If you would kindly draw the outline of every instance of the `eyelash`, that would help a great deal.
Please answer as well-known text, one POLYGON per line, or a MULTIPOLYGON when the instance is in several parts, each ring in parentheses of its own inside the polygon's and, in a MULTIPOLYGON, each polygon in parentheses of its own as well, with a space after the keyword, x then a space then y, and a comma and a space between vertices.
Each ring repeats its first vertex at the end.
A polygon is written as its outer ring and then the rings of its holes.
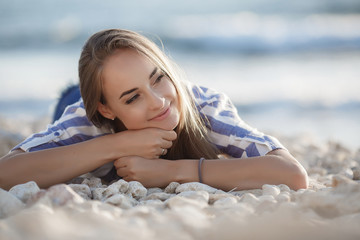
POLYGON ((156 83, 160 82, 165 75, 163 74, 160 75, 156 78, 155 83, 156 83))
MULTIPOLYGON (((126 104, 129 104, 136 100, 139 95, 140 94, 137 94, 135 95, 126 101, 126 104)), ((160 75, 155 79, 154 84, 159 83, 165 75, 163 74, 160 75)))

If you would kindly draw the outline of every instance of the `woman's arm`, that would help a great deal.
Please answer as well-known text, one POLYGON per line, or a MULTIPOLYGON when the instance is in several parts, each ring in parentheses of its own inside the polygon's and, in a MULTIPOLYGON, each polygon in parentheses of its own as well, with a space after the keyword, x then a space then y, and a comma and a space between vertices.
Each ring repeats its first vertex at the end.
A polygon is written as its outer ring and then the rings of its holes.
MULTIPOLYGON (((288 151, 281 149, 277 149, 264 156, 238 159, 208 160, 204 160, 202 167, 202 178, 204 183, 214 187, 222 189, 227 191, 235 188, 237 190, 261 188, 263 184, 272 184, 276 185, 281 184, 285 184, 295 190, 308 187, 308 177, 306 171, 301 165, 288 151)), ((176 163, 179 165, 177 175, 177 181, 182 182, 198 181, 198 160, 187 162, 182 161, 176 163)))
MULTIPOLYGON (((304 168, 285 150, 277 149, 264 156, 238 159, 230 159, 204 160, 202 167, 202 175, 203 183, 227 191, 234 189, 236 186, 236 190, 259 188, 264 184, 285 184, 294 189, 307 188, 308 184, 307 174, 304 168)), ((134 180, 139 181, 146 187, 166 187, 170 182, 174 181, 182 183, 187 182, 199 182, 198 167, 199 160, 182 160, 172 161, 168 160, 146 159, 134 156, 117 159, 114 163, 118 174, 128 181, 134 180)))
POLYGON ((162 148, 170 148, 172 144, 172 140, 176 139, 176 133, 172 131, 167 131, 159 129, 150 129, 120 132, 122 133, 111 134, 75 144, 32 152, 25 152, 22 150, 16 150, 0 159, 0 187, 4 189, 8 189, 17 184, 29 181, 35 181, 40 187, 45 188, 54 184, 65 182, 73 178, 93 170, 105 164, 121 157, 136 154, 144 157, 153 158, 160 155, 162 148))
POLYGON ((0 187, 4 189, 8 189, 15 185, 29 181, 35 181, 41 188, 45 188, 57 183, 65 182, 75 177, 90 171, 107 163, 119 156, 114 150, 110 135, 108 135, 87 141, 67 146, 60 147, 32 152, 25 152, 22 150, 16 150, 0 159, 0 187))

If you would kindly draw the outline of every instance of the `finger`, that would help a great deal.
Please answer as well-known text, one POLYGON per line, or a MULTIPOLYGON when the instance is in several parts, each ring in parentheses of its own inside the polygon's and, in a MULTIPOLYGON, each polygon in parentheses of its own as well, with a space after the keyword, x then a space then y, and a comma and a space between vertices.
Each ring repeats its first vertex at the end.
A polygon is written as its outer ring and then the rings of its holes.
POLYGON ((168 141, 164 140, 161 142, 160 148, 161 147, 165 149, 168 149, 172 147, 173 144, 172 141, 168 141))
POLYGON ((159 156, 161 156, 166 155, 167 151, 168 150, 164 148, 160 148, 160 151, 159 156))
POLYGON ((120 158, 114 161, 114 165, 116 169, 125 167, 127 166, 127 162, 125 158, 120 158))
POLYGON ((172 141, 176 139, 177 137, 177 135, 175 131, 164 131, 163 136, 162 134, 163 139, 170 141, 172 141))
POLYGON ((124 168, 118 168, 117 171, 117 175, 123 178, 127 177, 128 174, 126 169, 124 168))

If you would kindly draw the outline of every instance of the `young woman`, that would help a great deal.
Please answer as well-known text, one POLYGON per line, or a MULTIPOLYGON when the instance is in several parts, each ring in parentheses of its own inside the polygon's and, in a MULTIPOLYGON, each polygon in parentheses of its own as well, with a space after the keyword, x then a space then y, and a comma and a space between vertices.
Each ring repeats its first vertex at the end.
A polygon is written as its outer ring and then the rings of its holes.
POLYGON ((247 125, 238 117, 236 109, 225 95, 184 81, 174 65, 155 44, 143 36, 131 31, 114 29, 99 32, 90 37, 83 48, 79 62, 80 87, 82 99, 67 107, 60 119, 51 125, 43 132, 32 135, 0 160, 0 187, 8 189, 14 185, 32 180, 37 182, 40 188, 67 181, 84 173, 91 172, 96 176, 109 180, 119 176, 128 181, 137 180, 147 187, 166 187, 171 181, 182 182, 199 181, 222 190, 258 188, 265 184, 286 184, 293 189, 306 188, 308 184, 306 171, 275 138, 261 133, 247 125), (228 157, 219 159, 221 154, 228 157))

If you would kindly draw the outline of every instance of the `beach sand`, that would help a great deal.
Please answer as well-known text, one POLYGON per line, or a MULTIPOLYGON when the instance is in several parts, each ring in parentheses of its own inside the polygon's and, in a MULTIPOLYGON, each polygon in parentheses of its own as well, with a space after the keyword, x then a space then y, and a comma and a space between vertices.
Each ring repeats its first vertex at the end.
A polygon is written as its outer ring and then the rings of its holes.
MULTIPOLYGON (((360 239, 360 150, 349 149, 341 143, 333 142, 315 142, 310 135, 280 136, 274 134, 304 166, 310 177, 310 188, 296 191, 291 190, 285 185, 265 185, 260 189, 226 192, 211 187, 204 184, 192 183, 181 184, 173 182, 166 189, 154 188, 145 189, 140 183, 121 180, 105 186, 100 179, 87 175, 79 177, 66 184, 59 184, 46 189, 41 189, 33 182, 15 186, 10 191, 0 190, 0 239, 174 239, 360 239)), ((46 120, 25 123, 2 118, 0 122, 0 152, 1 156, 32 131, 38 131, 46 120), (18 126, 22 126, 20 132, 18 126)))

